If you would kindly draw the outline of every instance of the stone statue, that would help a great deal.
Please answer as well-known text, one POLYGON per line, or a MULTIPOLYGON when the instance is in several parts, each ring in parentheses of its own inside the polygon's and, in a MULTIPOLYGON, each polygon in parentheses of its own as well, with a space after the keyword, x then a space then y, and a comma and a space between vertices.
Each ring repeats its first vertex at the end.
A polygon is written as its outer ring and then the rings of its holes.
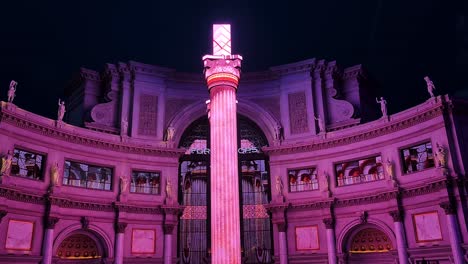
POLYGON ((123 135, 127 135, 128 131, 128 122, 126 117, 124 117, 121 122, 121 134, 123 135))
POLYGON ((436 143, 436 155, 439 165, 438 163, 438 167, 446 168, 446 164, 447 152, 445 148, 439 145, 439 143, 436 143))
POLYGON ((387 115, 387 101, 383 98, 385 97, 380 97, 380 101, 377 97, 375 102, 380 103, 381 110, 383 118, 384 117, 388 116, 387 115))
POLYGON ((434 92, 435 88, 436 90, 435 86, 428 76, 425 76, 424 79, 426 82, 427 86, 427 90, 431 97, 435 97, 433 92, 434 92))
POLYGON ((57 186, 59 181, 59 171, 58 162, 57 162, 52 165, 50 173, 50 179, 51 177, 50 184, 52 186, 57 186))
POLYGON ((16 81, 12 80, 10 83, 10 84, 8 92, 8 102, 11 103, 12 103, 15 97, 15 95, 17 83, 16 81))
POLYGON ((282 196, 283 194, 283 183, 280 176, 278 176, 280 175, 276 176, 276 190, 279 196, 282 196))
POLYGON ((62 121, 65 113, 66 111, 65 105, 65 101, 61 101, 60 97, 59 99, 58 102, 58 115, 57 119, 58 121, 62 121))
POLYGON ((318 121, 319 131, 319 132, 324 133, 322 132, 326 132, 325 124, 324 120, 320 117, 320 115, 317 117, 314 116, 314 119, 318 121))
POLYGON ((325 177, 324 185, 324 189, 327 194, 328 197, 331 197, 332 193, 331 194, 330 183, 330 177, 326 171, 324 171, 324 179, 325 177))
POLYGON ((276 140, 281 141, 283 138, 283 128, 280 123, 277 123, 277 124, 275 128, 275 134, 276 140))
POLYGON ((169 178, 167 178, 166 181, 166 199, 171 199, 172 197, 172 186, 171 182, 169 178))
POLYGON ((10 149, 5 157, 2 157, 2 166, 0 171, 0 175, 9 174, 11 166, 13 155, 11 152, 11 150, 10 149))
POLYGON ((393 172, 393 164, 388 157, 386 162, 384 162, 384 166, 386 173, 389 178, 389 179, 393 180, 394 177, 393 172))
POLYGON ((174 136, 175 132, 175 128, 174 127, 170 125, 167 129, 167 141, 173 141, 174 136))
POLYGON ((126 192, 126 191, 128 187, 128 181, 127 177, 123 176, 120 176, 120 192, 121 194, 126 192))

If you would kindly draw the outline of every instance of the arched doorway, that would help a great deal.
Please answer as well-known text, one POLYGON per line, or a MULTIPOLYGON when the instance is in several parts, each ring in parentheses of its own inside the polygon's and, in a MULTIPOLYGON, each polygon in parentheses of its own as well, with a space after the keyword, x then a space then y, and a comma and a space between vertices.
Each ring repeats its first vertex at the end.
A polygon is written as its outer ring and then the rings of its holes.
POLYGON ((354 229, 349 236, 346 246, 346 250, 348 255, 348 263, 353 264, 364 264, 369 263, 390 264, 395 262, 394 249, 393 242, 386 233, 381 230, 376 226, 368 224, 369 225, 364 225, 354 229))
POLYGON ((101 264, 103 258, 106 254, 103 249, 102 245, 98 239, 92 234, 80 230, 80 231, 73 233, 67 237, 61 242, 56 251, 55 256, 57 261, 53 263, 61 264, 101 264))
MULTIPOLYGON (((182 135, 179 147, 188 149, 185 154, 180 160, 179 167, 179 203, 185 207, 179 222, 178 253, 182 263, 204 263, 205 259, 209 258, 210 238, 210 210, 209 206, 210 196, 209 192, 210 164, 209 127, 208 117, 204 116, 193 122, 182 135)), ((271 190, 268 159, 261 151, 261 147, 269 145, 261 129, 248 118, 238 115, 238 121, 239 187, 240 185, 241 230, 240 230, 243 252, 243 257, 246 263, 265 263, 271 260, 272 252, 272 234, 271 220, 264 205, 269 203, 271 196, 271 190)))

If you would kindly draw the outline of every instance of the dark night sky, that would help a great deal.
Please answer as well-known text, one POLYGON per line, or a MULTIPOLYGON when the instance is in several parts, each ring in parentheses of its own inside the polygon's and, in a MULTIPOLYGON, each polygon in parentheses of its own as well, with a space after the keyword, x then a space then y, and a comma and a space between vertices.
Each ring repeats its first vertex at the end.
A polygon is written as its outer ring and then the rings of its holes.
POLYGON ((179 71, 202 72, 201 56, 211 51, 211 24, 223 22, 232 23, 234 53, 244 55, 243 71, 265 70, 269 67, 315 57, 336 61, 344 67, 362 63, 368 72, 377 82, 376 93, 387 98, 390 114, 428 99, 423 77, 427 74, 432 78, 437 88, 436 92, 454 94, 464 86, 454 76, 455 40, 455 20, 447 1, 431 0, 394 0, 342 1, 338 0, 306 1, 152 1, 3 1, 0 5, 0 99, 5 101, 10 79, 18 81, 16 105, 39 114, 55 118, 57 99, 70 79, 82 66, 101 71, 105 64, 131 60, 174 68, 179 71))

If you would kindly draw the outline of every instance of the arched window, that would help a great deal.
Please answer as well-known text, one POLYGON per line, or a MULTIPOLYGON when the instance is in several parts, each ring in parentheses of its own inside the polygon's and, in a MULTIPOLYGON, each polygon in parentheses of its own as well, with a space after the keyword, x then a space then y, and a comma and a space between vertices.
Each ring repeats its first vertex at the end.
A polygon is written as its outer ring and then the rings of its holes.
MULTIPOLYGON (((193 122, 183 133, 179 146, 187 149, 179 164, 179 203, 185 206, 179 224, 178 252, 182 263, 203 263, 204 258, 209 258, 210 234, 209 215, 210 163, 209 126, 208 118, 204 116, 193 122)), ((272 235, 271 220, 264 205, 269 204, 271 193, 268 159, 261 151, 261 147, 269 145, 261 129, 255 123, 243 116, 238 116, 238 143, 239 166, 240 206, 242 215, 240 232, 242 240, 243 256, 247 259, 247 263, 264 263, 272 258, 272 235)))
POLYGON ((102 254, 95 240, 88 236, 84 234, 73 234, 62 241, 58 249, 57 248, 56 256, 62 259, 97 259, 101 258, 102 254))

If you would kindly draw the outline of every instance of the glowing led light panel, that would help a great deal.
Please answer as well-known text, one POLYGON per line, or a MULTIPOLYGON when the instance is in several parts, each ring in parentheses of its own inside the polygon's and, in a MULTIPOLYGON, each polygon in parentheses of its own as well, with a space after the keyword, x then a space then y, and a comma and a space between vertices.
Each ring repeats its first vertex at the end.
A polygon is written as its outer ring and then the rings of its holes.
POLYGON ((214 24, 213 27, 213 55, 231 55, 231 29, 230 24, 214 24))

